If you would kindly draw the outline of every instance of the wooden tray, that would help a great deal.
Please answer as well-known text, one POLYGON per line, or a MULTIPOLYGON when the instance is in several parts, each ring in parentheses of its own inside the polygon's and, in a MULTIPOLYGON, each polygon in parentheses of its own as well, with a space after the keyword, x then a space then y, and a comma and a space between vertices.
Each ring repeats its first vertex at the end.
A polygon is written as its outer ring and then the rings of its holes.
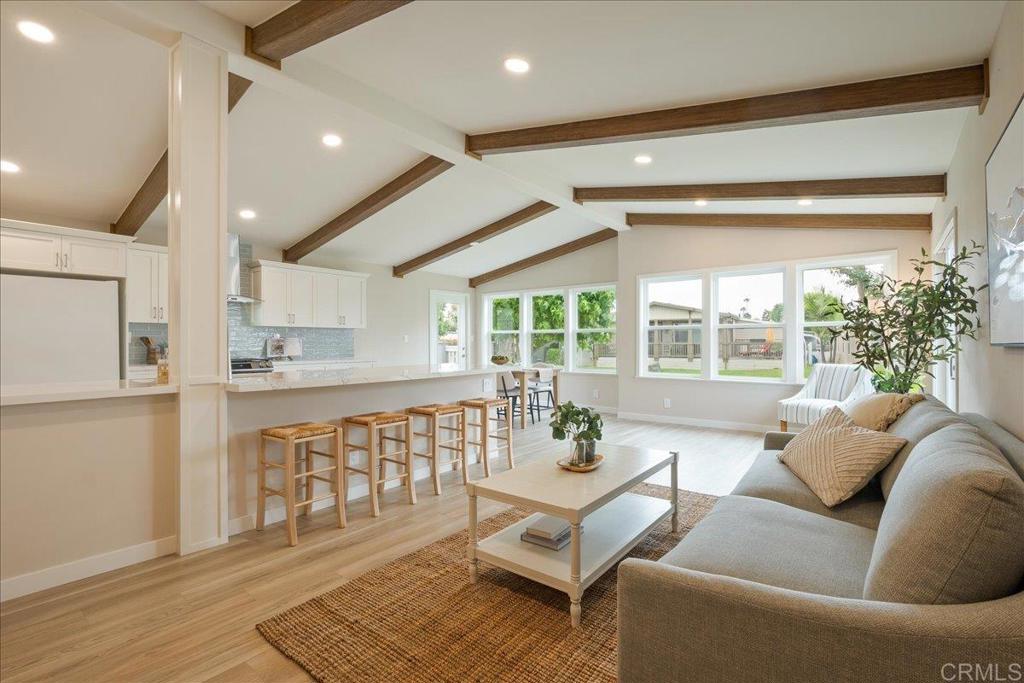
POLYGON ((599 467, 604 462, 604 456, 600 454, 596 454, 593 462, 587 465, 580 466, 571 464, 571 458, 564 458, 557 461, 557 464, 562 468, 574 472, 583 473, 592 471, 599 467))

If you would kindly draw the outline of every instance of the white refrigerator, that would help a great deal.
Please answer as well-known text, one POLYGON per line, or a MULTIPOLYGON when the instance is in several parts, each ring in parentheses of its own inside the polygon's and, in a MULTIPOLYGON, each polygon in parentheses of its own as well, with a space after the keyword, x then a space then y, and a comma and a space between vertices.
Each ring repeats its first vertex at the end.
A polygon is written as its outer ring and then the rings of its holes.
POLYGON ((0 276, 0 385, 45 384, 84 381, 118 380, 120 376, 120 326, 118 282, 7 274, 0 276))

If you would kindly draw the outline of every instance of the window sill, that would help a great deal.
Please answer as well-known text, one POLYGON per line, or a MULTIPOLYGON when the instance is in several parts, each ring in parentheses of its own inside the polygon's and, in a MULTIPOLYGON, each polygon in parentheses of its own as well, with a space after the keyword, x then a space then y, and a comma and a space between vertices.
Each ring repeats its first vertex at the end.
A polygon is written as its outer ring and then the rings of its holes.
POLYGON ((593 376, 616 377, 618 373, 614 370, 593 370, 575 369, 573 370, 563 370, 559 371, 559 374, 566 375, 580 375, 593 376))
POLYGON ((642 374, 637 374, 633 376, 640 380, 681 381, 712 383, 747 384, 767 385, 793 387, 802 387, 805 382, 790 382, 780 379, 779 380, 758 378, 705 378, 698 376, 691 376, 681 375, 677 376, 642 374))

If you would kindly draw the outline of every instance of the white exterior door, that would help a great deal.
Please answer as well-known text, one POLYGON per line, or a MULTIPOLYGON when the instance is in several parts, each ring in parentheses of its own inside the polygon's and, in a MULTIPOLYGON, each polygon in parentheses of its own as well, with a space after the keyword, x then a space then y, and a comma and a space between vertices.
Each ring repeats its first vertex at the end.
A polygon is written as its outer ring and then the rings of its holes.
POLYGON ((314 323, 314 273, 301 271, 291 271, 288 275, 288 289, 289 311, 291 315, 291 326, 312 327, 314 323))
POLYGON ((69 273, 119 277, 125 277, 126 271, 127 250, 124 244, 117 242, 70 237, 65 236, 61 238, 63 252, 62 263, 62 270, 69 273))
POLYGON ((314 323, 315 327, 341 328, 340 288, 340 276, 328 273, 314 273, 314 296, 315 302, 314 323))
POLYGON ((366 278, 343 275, 340 278, 340 302, 339 313, 342 327, 349 328, 364 328, 366 324, 366 278))
POLYGON ((430 329, 430 361, 431 369, 439 371, 455 371, 468 369, 468 325, 469 298, 467 294, 455 292, 431 291, 429 319, 430 329))
POLYGON ((131 249, 128 253, 127 260, 127 280, 126 307, 129 322, 140 323, 158 322, 158 301, 159 259, 161 255, 156 252, 131 249))
POLYGON ((61 271, 61 239, 59 235, 18 230, 0 229, 0 265, 6 268, 56 272, 61 271))

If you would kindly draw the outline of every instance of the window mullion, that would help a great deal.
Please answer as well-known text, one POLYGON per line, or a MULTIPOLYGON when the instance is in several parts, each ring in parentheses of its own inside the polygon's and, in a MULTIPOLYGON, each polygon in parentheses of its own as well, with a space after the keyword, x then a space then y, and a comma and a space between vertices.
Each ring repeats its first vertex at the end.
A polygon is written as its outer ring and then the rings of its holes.
POLYGON ((717 378, 717 355, 718 351, 717 310, 718 303, 717 280, 709 271, 702 276, 702 304, 704 311, 701 325, 702 339, 708 342, 702 350, 701 378, 707 380, 717 378))

